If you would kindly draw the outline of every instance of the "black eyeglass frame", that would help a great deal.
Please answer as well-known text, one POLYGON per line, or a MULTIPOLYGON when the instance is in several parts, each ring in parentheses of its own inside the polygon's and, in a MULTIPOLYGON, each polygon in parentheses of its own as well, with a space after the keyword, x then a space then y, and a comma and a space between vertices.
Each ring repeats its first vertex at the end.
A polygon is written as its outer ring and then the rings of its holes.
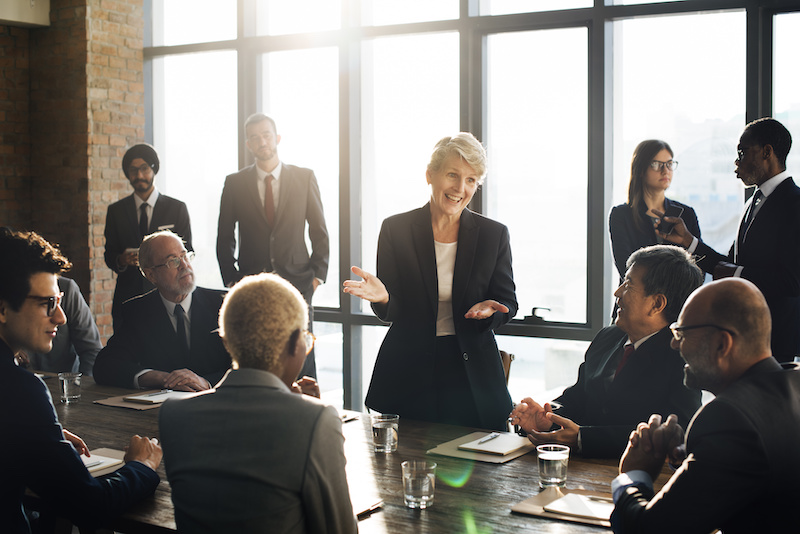
POLYGON ((678 335, 682 332, 702 328, 708 328, 706 327, 714 328, 718 330, 726 332, 733 336, 736 335, 736 332, 727 328, 714 324, 700 324, 696 325, 680 326, 677 322, 673 322, 669 327, 674 339, 679 342, 683 339, 678 335))
POLYGON ((56 307, 60 305, 64 296, 64 292, 60 292, 57 296, 46 296, 30 295, 26 296, 26 299, 37 300, 44 303, 45 301, 47 304, 47 316, 51 317, 54 315, 56 307))

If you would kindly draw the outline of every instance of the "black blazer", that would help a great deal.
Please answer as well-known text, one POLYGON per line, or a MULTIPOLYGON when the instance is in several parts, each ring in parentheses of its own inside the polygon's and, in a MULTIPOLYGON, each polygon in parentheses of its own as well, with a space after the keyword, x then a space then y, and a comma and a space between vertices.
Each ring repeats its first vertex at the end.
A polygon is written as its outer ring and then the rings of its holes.
POLYGON ((120 313, 120 323, 104 349, 98 354, 94 368, 94 378, 98 384, 129 388, 133 388, 135 375, 144 369, 151 369, 168 372, 178 369, 187 368, 206 379, 213 387, 231 366, 231 361, 218 334, 211 331, 218 328, 218 316, 225 292, 197 287, 192 295, 192 304, 189 312, 191 323, 189 361, 181 358, 177 335, 157 289, 132 299, 122 305, 120 313))
POLYGON ((712 274, 716 265, 722 260, 743 266, 742 277, 754 283, 764 295, 770 309, 772 320, 772 353, 780 361, 791 361, 795 355, 800 355, 800 190, 791 178, 787 178, 767 197, 752 222, 744 242, 739 242, 738 236, 725 257, 701 242, 694 253, 701 258, 697 264, 705 271, 712 274))
MULTIPOLYGON (((108 206, 105 227, 105 249, 104 258, 108 267, 118 274, 112 305, 112 314, 116 317, 120 305, 130 298, 151 290, 154 286, 144 278, 139 269, 132 265, 120 272, 115 259, 128 248, 138 248, 142 241, 137 220, 137 214, 133 194, 124 198, 108 206)), ((160 193, 152 212, 148 233, 168 229, 173 231, 185 241, 187 250, 193 250, 190 220, 187 206, 181 201, 160 193)))
MULTIPOLYGON (((383 413, 395 413, 411 419, 429 419, 429 410, 435 403, 437 383, 447 378, 434 376, 434 348, 438 307, 438 285, 430 205, 386 219, 382 225, 378 246, 377 274, 390 292, 390 301, 386 306, 372 305, 376 315, 382 320, 392 323, 379 351, 365 403, 370 408, 383 413)), ((508 229, 503 225, 465 209, 461 216, 453 281, 453 312, 456 335, 469 381, 464 387, 474 399, 483 428, 504 428, 511 405, 498 351, 492 330, 508 322, 517 312, 508 229), (464 315, 474 304, 489 299, 495 300, 509 307, 509 314, 497 313, 485 320, 465 320, 464 315)))
POLYGON ((159 483, 159 476, 155 471, 138 462, 130 462, 111 475, 96 479, 88 471, 72 445, 65 440, 48 390, 40 378, 15 365, 11 349, 0 339, 0 402, 4 407, 0 412, 0 426, 3 430, 4 439, 0 441, 0 523, 3 533, 28 534, 30 529, 22 509, 22 501, 27 487, 40 497, 47 508, 83 527, 98 528, 136 502, 152 494, 159 483))
MULTIPOLYGON (((612 207, 609 216, 609 228, 611 245, 614 261, 621 278, 624 278, 626 270, 626 263, 631 254, 642 247, 659 244, 651 218, 646 214, 647 210, 646 206, 635 214, 632 207, 627 203, 612 207), (641 228, 636 227, 634 217, 638 217, 641 228)), ((684 209, 681 216, 690 232, 699 239, 701 235, 697 217, 694 210, 689 206, 667 198, 665 202, 667 207, 676 206, 684 209)))
POLYGON ((614 325, 601 330, 594 338, 579 369, 577 382, 554 401, 563 406, 555 412, 581 425, 582 455, 588 457, 617 458, 625 448, 630 433, 639 422, 647 421, 652 413, 659 413, 665 418, 674 412, 684 428, 701 404, 701 391, 687 389, 683 384, 683 372, 684 362, 679 353, 670 347, 672 336, 669 328, 664 328, 643 343, 633 354, 615 379, 614 375, 622 356, 624 345, 628 338, 627 334, 614 325))
POLYGON ((282 163, 278 203, 273 228, 268 224, 263 206, 263 200, 258 191, 256 166, 252 165, 227 177, 222 194, 218 221, 217 256, 223 281, 227 286, 247 275, 273 271, 293 284, 310 301, 313 278, 326 279, 329 259, 329 240, 325 222, 319 186, 312 170, 282 163), (313 252, 309 255, 304 235, 307 222, 313 252), (235 229, 238 224, 238 257, 234 256, 237 243, 235 229))
POLYGON ((783 369, 772 357, 757 363, 713 400, 698 410, 687 431, 686 446, 689 456, 664 487, 665 491, 646 508, 654 493, 642 485, 629 488, 621 495, 611 519, 616 533, 706 533, 720 529, 726 534, 739 534, 789 532, 797 528, 797 504, 800 499, 800 456, 797 451, 800 440, 800 368, 795 364, 786 364, 783 369))

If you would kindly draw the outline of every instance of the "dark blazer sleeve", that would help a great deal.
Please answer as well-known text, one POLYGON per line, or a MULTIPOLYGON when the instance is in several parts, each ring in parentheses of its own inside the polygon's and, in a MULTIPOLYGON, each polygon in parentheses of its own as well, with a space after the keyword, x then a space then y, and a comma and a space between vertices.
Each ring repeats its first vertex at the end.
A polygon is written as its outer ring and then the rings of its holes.
POLYGON ((631 208, 626 203, 612 208, 609 215, 609 225, 610 239, 614 261, 616 267, 620 277, 624 277, 626 270, 626 264, 627 260, 632 253, 640 247, 635 241, 633 233, 634 229, 633 214, 631 208))
POLYGON ((740 412, 724 404, 712 401, 699 412, 687 435, 690 454, 668 483, 669 490, 663 493, 647 507, 652 494, 632 487, 619 499, 612 515, 614 531, 620 533, 707 533, 721 527, 720 519, 733 515, 733 511, 752 505, 754 488, 768 488, 767 475, 770 471, 762 444, 762 439, 740 412))
POLYGON ((125 249, 138 246, 130 232, 126 232, 126 228, 132 224, 128 213, 132 208, 128 205, 133 203, 132 197, 125 197, 125 198, 108 206, 104 233, 105 239, 104 259, 107 266, 114 272, 119 272, 119 267, 117 266, 116 259, 125 249))
POLYGON ((217 247, 217 257, 223 282, 227 286, 239 280, 240 276, 236 267, 234 254, 236 247, 235 227, 237 222, 236 207, 236 192, 235 175, 230 175, 226 179, 221 198, 218 222, 217 247))
POLYGON ((138 462, 131 462, 109 476, 96 479, 91 476, 72 445, 64 439, 48 392, 43 383, 35 384, 30 380, 25 380, 25 385, 15 393, 19 415, 15 420, 18 424, 5 429, 18 440, 12 456, 4 455, 6 459, 14 458, 13 470, 21 470, 24 483, 42 499, 46 506, 82 527, 99 527, 136 502, 152 494, 159 482, 159 476, 153 470, 138 462))

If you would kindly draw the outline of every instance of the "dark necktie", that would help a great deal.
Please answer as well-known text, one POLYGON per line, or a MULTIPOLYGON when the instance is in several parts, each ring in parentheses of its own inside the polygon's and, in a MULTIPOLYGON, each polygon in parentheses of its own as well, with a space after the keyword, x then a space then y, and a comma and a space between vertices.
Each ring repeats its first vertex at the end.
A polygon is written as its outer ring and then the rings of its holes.
POLYGON ((763 200, 764 196, 760 190, 756 190, 753 196, 752 201, 743 221, 740 230, 739 240, 740 244, 744 240, 755 215, 756 210, 763 200))
POLYGON ((627 362, 632 354, 634 353, 635 349, 633 344, 625 344, 623 355, 621 360, 617 367, 615 374, 615 378, 627 362))
POLYGON ((274 214, 275 210, 273 192, 272 184, 273 178, 272 174, 268 174, 265 178, 265 195, 264 204, 265 214, 267 219, 270 226, 273 226, 274 220, 274 214))
POLYGON ((185 314, 181 305, 177 304, 174 309, 174 314, 176 319, 177 329, 177 336, 179 345, 184 356, 188 356, 189 351, 186 332, 185 319, 185 314))
POLYGON ((139 229, 142 239, 148 235, 148 230, 149 226, 147 214, 147 204, 143 203, 140 207, 139 229))

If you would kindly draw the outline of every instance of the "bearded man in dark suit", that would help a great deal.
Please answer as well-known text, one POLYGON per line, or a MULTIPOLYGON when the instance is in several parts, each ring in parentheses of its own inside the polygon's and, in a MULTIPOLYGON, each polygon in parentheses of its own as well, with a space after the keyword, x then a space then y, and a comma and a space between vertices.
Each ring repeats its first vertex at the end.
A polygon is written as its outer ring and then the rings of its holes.
MULTIPOLYGON (((309 321, 313 317, 312 296, 316 289, 326 279, 329 259, 329 242, 319 187, 312 170, 282 163, 279 158, 277 147, 281 139, 277 132, 274 119, 260 113, 249 116, 245 124, 246 144, 256 160, 254 164, 227 177, 222 194, 218 224, 217 255, 223 282, 229 288, 246 275, 272 271, 288 281, 298 289, 309 306, 309 321), (306 223, 312 249, 309 255, 305 240, 306 223), (238 256, 235 256, 238 234, 238 256)), ((313 350, 306 360, 301 374, 316 377, 315 359, 313 350)))

